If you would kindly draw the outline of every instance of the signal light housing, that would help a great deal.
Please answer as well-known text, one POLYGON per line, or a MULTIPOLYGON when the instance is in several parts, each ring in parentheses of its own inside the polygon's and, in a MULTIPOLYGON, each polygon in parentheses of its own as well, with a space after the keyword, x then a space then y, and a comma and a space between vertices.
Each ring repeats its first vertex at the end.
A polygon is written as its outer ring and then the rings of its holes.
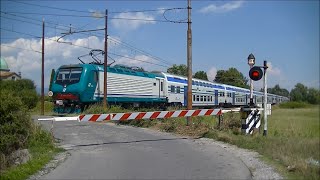
POLYGON ((263 73, 260 67, 255 66, 251 68, 249 72, 249 76, 252 80, 257 81, 261 79, 263 75, 263 73))

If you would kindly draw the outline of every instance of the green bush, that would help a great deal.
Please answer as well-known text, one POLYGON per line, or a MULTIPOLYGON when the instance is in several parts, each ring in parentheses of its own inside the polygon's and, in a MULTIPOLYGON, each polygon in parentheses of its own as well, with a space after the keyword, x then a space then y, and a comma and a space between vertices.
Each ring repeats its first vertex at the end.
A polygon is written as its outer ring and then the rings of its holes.
POLYGON ((13 92, 8 90, 1 90, 0 102, 0 115, 1 113, 0 120, 0 152, 1 156, 6 156, 14 151, 27 146, 28 139, 32 133, 33 124, 31 118, 19 97, 15 96, 13 92))
MULTIPOLYGON (((35 88, 34 82, 28 79, 21 79, 23 80, 11 81, 5 81, 1 80, 0 82, 0 86, 1 90, 7 90, 13 93, 14 96, 16 96, 20 97, 23 104, 29 109, 36 107, 37 102, 39 98, 38 97, 35 88)), ((3 93, 4 92, 0 93, 3 94, 3 93)))

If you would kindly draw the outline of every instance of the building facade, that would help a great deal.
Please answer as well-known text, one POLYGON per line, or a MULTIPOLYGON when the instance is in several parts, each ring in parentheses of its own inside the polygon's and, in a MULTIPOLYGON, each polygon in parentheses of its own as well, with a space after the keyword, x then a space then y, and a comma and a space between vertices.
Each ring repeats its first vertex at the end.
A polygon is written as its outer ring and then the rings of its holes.
POLYGON ((10 72, 10 70, 7 62, 2 58, 0 58, 1 59, 0 66, 0 80, 14 80, 21 79, 21 73, 19 72, 18 74, 14 72, 10 72))

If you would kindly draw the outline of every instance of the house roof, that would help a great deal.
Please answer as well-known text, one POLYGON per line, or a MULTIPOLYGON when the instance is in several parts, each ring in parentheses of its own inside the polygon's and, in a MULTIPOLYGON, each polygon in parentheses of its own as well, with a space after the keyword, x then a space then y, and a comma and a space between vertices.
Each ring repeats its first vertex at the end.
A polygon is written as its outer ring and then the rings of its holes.
POLYGON ((5 78, 15 75, 21 78, 21 76, 14 72, 0 71, 0 77, 4 77, 5 78))

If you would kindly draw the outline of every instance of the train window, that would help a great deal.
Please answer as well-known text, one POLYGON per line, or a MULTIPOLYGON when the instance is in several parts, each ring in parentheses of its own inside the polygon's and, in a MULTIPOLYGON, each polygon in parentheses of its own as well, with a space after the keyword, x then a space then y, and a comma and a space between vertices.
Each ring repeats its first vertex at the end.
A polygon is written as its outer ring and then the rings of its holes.
POLYGON ((171 92, 174 93, 175 91, 175 86, 171 85, 171 92))
POLYGON ((193 96, 193 101, 197 100, 196 99, 196 96, 194 94, 193 96))
POLYGON ((199 95, 197 95, 196 98, 197 101, 199 101, 199 95))
POLYGON ((163 82, 159 83, 161 84, 160 87, 161 91, 163 91, 163 82))
POLYGON ((177 86, 176 88, 176 92, 179 93, 180 93, 180 86, 177 86))
POLYGON ((207 101, 207 96, 204 96, 204 101, 207 101))
POLYGON ((203 96, 200 96, 200 100, 202 103, 203 99, 203 96))
POLYGON ((64 84, 70 84, 77 83, 81 80, 80 79, 82 72, 82 68, 64 68, 59 70, 57 80, 56 79, 57 84, 63 83, 64 84))

